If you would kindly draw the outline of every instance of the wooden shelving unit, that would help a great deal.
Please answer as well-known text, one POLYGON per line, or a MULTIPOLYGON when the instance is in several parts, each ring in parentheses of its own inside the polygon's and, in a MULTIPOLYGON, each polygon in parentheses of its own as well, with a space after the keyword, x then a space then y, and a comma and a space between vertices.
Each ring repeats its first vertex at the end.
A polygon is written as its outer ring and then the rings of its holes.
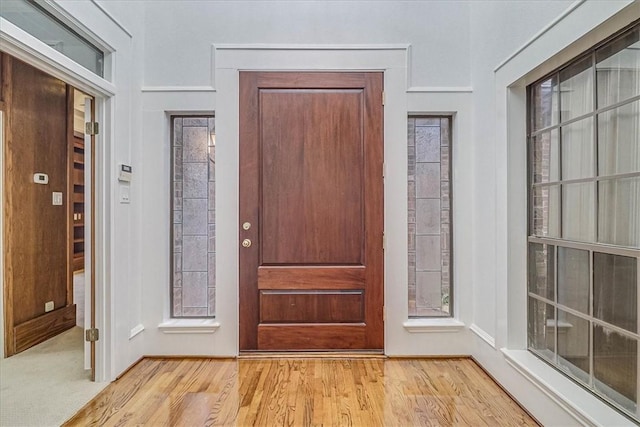
POLYGON ((72 223, 73 221, 73 270, 78 271, 84 269, 84 193, 85 189, 84 184, 84 135, 78 132, 74 132, 73 143, 73 168, 72 172, 73 188, 72 198, 73 204, 72 223))

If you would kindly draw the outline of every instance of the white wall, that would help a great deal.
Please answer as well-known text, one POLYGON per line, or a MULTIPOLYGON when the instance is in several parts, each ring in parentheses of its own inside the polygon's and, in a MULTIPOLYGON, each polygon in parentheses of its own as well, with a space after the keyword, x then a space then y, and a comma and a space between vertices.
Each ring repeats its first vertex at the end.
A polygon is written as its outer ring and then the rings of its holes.
POLYGON ((370 3, 351 1, 221 1, 217 2, 195 1, 148 1, 146 20, 145 65, 145 86, 206 86, 212 83, 211 44, 383 44, 412 43, 411 83, 415 86, 468 86, 470 77, 469 16, 469 6, 463 2, 436 1, 432 2, 397 1, 375 1, 370 3))
POLYGON ((473 130, 475 151, 474 156, 475 171, 474 232, 472 241, 474 257, 473 272, 476 283, 474 294, 474 324, 491 337, 495 337, 496 331, 496 262, 496 231, 497 227, 495 207, 496 188, 495 125, 496 127, 494 84, 494 68, 570 5, 573 1, 517 1, 513 2, 495 1, 471 2, 471 53, 474 121, 473 130))

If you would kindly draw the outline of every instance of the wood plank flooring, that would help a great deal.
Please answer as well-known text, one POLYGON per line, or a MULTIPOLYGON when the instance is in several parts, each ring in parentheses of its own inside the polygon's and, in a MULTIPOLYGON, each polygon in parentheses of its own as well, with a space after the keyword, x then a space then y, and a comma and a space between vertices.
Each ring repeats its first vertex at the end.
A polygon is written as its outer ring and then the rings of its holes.
POLYGON ((462 426, 536 426, 536 422, 470 359, 448 359, 284 358, 280 359, 233 359, 227 360, 205 359, 144 359, 90 402, 64 425, 69 426, 99 425, 104 426, 140 425, 159 426, 462 426))

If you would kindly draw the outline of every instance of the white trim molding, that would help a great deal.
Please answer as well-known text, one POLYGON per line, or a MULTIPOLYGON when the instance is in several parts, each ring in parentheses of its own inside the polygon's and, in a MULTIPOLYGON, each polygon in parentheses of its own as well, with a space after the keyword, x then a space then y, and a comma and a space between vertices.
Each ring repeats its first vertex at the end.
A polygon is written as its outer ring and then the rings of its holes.
POLYGON ((143 86, 140 91, 144 93, 147 92, 215 92, 216 90, 214 86, 143 86))
POLYGON ((430 87, 412 86, 407 89, 407 93, 473 93, 473 88, 469 86, 459 87, 430 87))
POLYGON ((495 338, 478 326, 478 325, 474 323, 470 325, 469 329, 486 343, 490 346, 495 349, 496 347, 495 342, 495 338))
POLYGON ((523 51, 555 26, 569 15, 577 8, 587 0, 577 0, 570 5, 567 9, 548 24, 510 55, 506 58, 499 64, 495 67, 493 71, 496 72, 518 55, 523 51))
POLYGON ((630 420, 618 412, 613 410, 604 402, 568 378, 562 375, 558 375, 557 371, 527 350, 509 350, 501 349, 507 363, 528 381, 539 389, 555 403, 562 408, 582 425, 605 426, 624 426, 633 424, 630 420))
POLYGON ((131 38, 133 38, 133 34, 118 20, 102 6, 99 2, 95 0, 91 0, 92 3, 111 21, 126 34, 131 38))
POLYGON ((214 334, 220 327, 220 323, 212 319, 171 319, 158 325, 158 329, 162 331, 165 334, 214 334))
POLYGON ((145 328, 143 324, 139 324, 135 326, 135 327, 131 329, 129 338, 130 340, 132 339, 141 333, 145 330, 145 328))
POLYGON ((7 20, 0 17, 0 42, 1 50, 40 69, 45 72, 93 95, 108 97, 115 95, 116 91, 115 85, 98 76, 61 53, 48 46, 44 43, 7 20))
POLYGON ((308 51, 337 51, 350 50, 354 51, 373 50, 396 50, 407 51, 411 44, 346 44, 342 45, 330 44, 214 44, 216 50, 231 50, 235 51, 244 50, 277 50, 308 51))
POLYGON ((453 318, 417 318, 415 319, 410 319, 403 323, 403 327, 410 333, 446 333, 459 332, 464 330, 465 324, 462 322, 453 318))

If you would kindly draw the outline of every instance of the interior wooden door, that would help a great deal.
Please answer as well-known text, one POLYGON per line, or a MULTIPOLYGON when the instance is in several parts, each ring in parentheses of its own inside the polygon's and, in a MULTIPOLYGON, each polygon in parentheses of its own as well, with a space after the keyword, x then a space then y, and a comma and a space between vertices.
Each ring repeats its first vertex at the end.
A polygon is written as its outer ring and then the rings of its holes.
POLYGON ((382 73, 240 72, 240 347, 241 351, 262 350, 302 350, 383 349, 383 184, 382 73))
POLYGON ((1 78, 2 96, 1 106, 5 114, 5 132, 3 176, 4 232, 4 279, 5 355, 11 356, 73 327, 76 323, 75 308, 69 294, 71 282, 68 269, 67 241, 68 237, 67 150, 67 88, 64 82, 6 54, 2 54, 1 78))

